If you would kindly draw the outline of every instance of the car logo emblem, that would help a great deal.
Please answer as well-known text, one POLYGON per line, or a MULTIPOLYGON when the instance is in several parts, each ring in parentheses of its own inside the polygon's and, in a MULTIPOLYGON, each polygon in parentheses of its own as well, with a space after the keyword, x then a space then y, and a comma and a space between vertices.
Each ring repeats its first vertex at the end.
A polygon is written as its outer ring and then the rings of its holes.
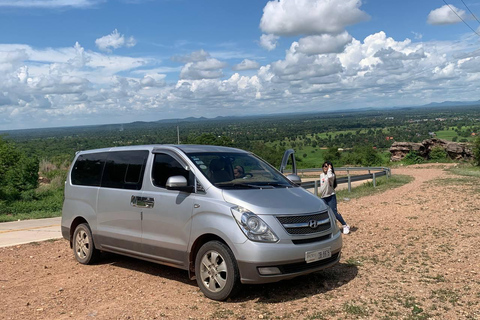
POLYGON ((318 227, 318 223, 317 220, 310 220, 308 224, 310 228, 315 229, 318 227))

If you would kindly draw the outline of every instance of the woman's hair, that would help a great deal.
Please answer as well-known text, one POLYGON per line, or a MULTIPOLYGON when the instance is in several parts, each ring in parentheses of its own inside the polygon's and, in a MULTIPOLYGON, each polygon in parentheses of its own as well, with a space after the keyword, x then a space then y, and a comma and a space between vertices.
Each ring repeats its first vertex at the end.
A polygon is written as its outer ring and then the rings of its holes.
POLYGON ((337 186, 336 174, 335 173, 333 164, 329 161, 325 161, 322 165, 322 169, 325 164, 328 165, 332 166, 331 167, 332 172, 334 175, 334 179, 333 188, 335 189, 337 186))

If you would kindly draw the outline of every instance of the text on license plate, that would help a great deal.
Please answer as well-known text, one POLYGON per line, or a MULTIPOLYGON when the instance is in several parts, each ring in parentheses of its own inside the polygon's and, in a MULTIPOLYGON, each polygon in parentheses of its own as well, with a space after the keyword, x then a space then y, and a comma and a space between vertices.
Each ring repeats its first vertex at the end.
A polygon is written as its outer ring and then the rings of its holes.
POLYGON ((328 258, 332 257, 331 256, 331 248, 329 247, 321 250, 309 251, 305 252, 305 259, 306 263, 309 263, 328 258))

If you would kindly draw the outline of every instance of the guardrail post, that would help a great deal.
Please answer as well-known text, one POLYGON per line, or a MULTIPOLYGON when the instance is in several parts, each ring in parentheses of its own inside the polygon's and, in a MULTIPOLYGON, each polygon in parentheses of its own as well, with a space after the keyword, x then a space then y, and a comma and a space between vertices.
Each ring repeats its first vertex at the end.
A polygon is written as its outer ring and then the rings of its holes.
POLYGON ((347 170, 348 182, 348 192, 351 192, 351 177, 349 171, 350 170, 347 170))
POLYGON ((376 174, 374 171, 373 176, 373 186, 375 189, 376 185, 376 174))
POLYGON ((319 184, 319 180, 315 180, 314 193, 315 196, 318 196, 318 190, 319 184))

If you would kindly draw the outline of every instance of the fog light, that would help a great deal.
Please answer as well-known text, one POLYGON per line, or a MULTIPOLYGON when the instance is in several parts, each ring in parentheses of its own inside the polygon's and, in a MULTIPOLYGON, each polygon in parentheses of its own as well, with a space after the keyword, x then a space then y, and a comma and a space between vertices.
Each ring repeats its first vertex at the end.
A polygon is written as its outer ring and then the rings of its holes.
POLYGON ((276 267, 259 267, 258 270, 261 275, 270 275, 281 274, 280 270, 276 267))

